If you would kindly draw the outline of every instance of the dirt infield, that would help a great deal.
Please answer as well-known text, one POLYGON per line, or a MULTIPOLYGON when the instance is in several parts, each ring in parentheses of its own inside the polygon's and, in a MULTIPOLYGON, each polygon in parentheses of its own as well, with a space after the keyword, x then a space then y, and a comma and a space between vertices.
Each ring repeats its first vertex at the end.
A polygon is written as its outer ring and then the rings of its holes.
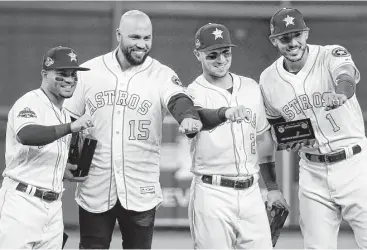
MULTIPOLYGON (((158 229, 154 232, 153 245, 153 249, 192 249, 192 244, 189 231, 187 230, 168 230, 158 229)), ((300 231, 298 230, 287 230, 283 231, 275 248, 278 249, 303 249, 303 243, 300 231)), ((356 249, 357 247, 352 232, 348 230, 340 231, 338 243, 338 249, 356 249)), ((79 232, 75 230, 66 230, 66 232, 69 236, 69 240, 66 244, 65 249, 73 249, 78 248, 79 236, 79 232)), ((115 229, 115 231, 111 245, 111 249, 121 249, 121 240, 119 231, 115 229)))

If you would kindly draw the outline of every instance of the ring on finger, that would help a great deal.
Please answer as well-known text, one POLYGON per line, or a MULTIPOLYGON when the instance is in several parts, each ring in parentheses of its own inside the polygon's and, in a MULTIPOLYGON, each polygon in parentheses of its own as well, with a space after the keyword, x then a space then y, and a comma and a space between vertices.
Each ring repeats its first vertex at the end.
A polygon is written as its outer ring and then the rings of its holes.
POLYGON ((339 105, 339 100, 337 99, 333 99, 332 102, 333 105, 335 106, 339 105))

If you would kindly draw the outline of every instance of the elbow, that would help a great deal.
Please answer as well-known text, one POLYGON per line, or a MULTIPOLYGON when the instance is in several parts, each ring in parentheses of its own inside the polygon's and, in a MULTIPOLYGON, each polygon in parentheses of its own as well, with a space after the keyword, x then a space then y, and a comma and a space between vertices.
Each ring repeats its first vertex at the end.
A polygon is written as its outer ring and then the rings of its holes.
POLYGON ((32 146, 30 140, 29 140, 26 138, 22 136, 17 135, 19 136, 17 136, 19 142, 23 145, 28 146, 32 146))

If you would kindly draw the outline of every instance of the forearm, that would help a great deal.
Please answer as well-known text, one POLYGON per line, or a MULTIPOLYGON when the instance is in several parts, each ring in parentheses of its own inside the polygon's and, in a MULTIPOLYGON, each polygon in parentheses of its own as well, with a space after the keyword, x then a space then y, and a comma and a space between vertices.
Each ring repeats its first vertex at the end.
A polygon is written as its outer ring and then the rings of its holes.
POLYGON ((257 147, 260 172, 263 178, 265 184, 268 191, 277 190, 278 188, 276 177, 275 162, 275 144, 272 138, 270 129, 257 137, 257 147))
POLYGON ((167 106, 170 112, 174 118, 179 124, 186 118, 191 118, 199 120, 200 118, 198 113, 193 104, 192 100, 184 94, 180 93, 171 97, 167 106))
POLYGON ((202 130, 210 130, 218 126, 227 120, 225 114, 226 110, 228 109, 227 107, 223 107, 218 109, 207 109, 199 107, 196 107, 197 110, 201 120, 203 126, 202 130))
POLYGON ((260 172, 264 181, 266 187, 268 191, 274 190, 278 190, 279 189, 277 183, 275 166, 275 162, 265 162, 267 163, 263 163, 259 164, 260 168, 260 172))
POLYGON ((23 145, 34 146, 41 146, 46 145, 70 133, 71 133, 71 122, 66 124, 57 125, 53 126, 31 125, 26 126, 19 131, 17 135, 19 140, 23 145))

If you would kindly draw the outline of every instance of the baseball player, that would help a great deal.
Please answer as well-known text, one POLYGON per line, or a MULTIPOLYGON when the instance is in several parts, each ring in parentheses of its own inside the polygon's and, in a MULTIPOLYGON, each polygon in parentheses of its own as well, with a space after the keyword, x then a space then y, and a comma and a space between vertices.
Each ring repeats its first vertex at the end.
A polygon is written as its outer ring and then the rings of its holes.
POLYGON ((260 90, 258 84, 252 79, 234 74, 229 72, 232 59, 232 45, 229 31, 224 25, 209 23, 200 28, 196 33, 194 54, 201 64, 203 73, 189 85, 187 91, 192 97, 195 106, 200 110, 217 110, 217 118, 211 116, 212 123, 208 121, 208 117, 200 117, 204 125, 211 123, 213 128, 206 131, 202 131, 191 140, 192 170, 194 176, 191 187, 189 210, 189 217, 191 233, 195 249, 199 248, 234 249, 272 248, 271 238, 267 215, 258 183, 259 175, 259 162, 263 166, 261 171, 268 172, 266 182, 269 189, 268 195, 269 207, 276 204, 289 208, 276 184, 274 166, 272 137, 269 130, 270 126, 266 118, 260 90))
MULTIPOLYGON (((87 68, 79 67, 77 54, 73 49, 65 47, 56 47, 51 49, 45 54, 43 62, 42 77, 42 83, 40 88, 27 93, 17 100, 9 112, 6 135, 6 150, 5 155, 6 167, 3 173, 4 178, 0 192, 0 249, 61 249, 63 240, 63 220, 61 198, 63 190, 63 177, 67 162, 70 134, 84 129, 93 126, 91 119, 88 114, 71 123, 70 118, 63 107, 63 100, 72 96, 76 83, 76 71, 88 70, 87 68)), ((68 165, 68 173, 77 167, 68 165)), ((81 181, 85 178, 72 178, 73 181, 81 181)))
POLYGON ((299 197, 300 207, 300 224, 304 240, 304 248, 336 249, 338 231, 342 219, 346 220, 354 231, 356 242, 362 248, 367 248, 367 169, 364 163, 367 159, 366 142, 362 113, 355 94, 356 85, 360 79, 360 74, 354 63, 350 54, 345 48, 339 45, 330 45, 324 46, 307 44, 309 30, 304 21, 302 14, 296 9, 284 8, 274 14, 270 22, 270 41, 282 56, 261 73, 260 83, 268 117, 272 123, 283 121, 291 121, 308 118, 311 120, 317 142, 316 145, 305 145, 295 144, 287 150, 299 150, 300 162, 299 197))
POLYGON ((80 81, 72 98, 66 101, 65 105, 72 115, 77 118, 85 114, 91 115, 95 126, 88 132, 99 141, 96 149, 87 180, 77 186, 76 195, 76 200, 79 206, 80 238, 80 248, 109 248, 114 227, 117 218, 123 240, 122 245, 124 249, 141 248, 139 249, 151 248, 155 214, 156 209, 162 201, 162 194, 159 180, 160 150, 162 135, 163 118, 170 112, 180 125, 179 130, 184 133, 198 132, 202 126, 199 116, 190 98, 186 95, 182 84, 174 71, 149 56, 152 43, 152 25, 149 17, 141 11, 131 10, 122 15, 119 27, 116 31, 116 35, 119 46, 111 52, 87 61, 84 65, 92 71, 80 73, 79 77, 80 81))

